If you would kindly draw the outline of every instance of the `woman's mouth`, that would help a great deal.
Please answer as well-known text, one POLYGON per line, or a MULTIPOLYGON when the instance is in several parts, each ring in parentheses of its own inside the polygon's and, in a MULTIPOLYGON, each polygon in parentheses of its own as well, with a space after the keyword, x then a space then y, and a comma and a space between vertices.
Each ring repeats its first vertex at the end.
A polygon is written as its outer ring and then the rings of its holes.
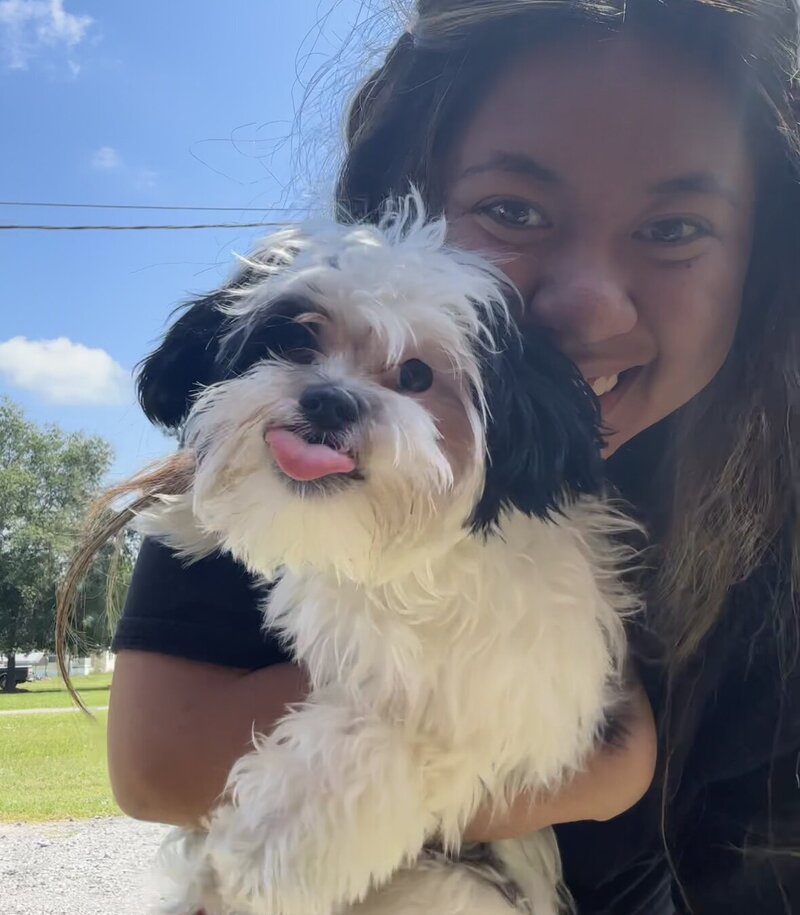
POLYGON ((620 399, 629 388, 642 369, 642 366, 635 366, 614 374, 603 376, 597 376, 593 378, 587 378, 588 383, 600 401, 605 417, 609 411, 620 399))
POLYGON ((595 394, 599 397, 609 392, 615 388, 619 379, 619 373, 608 376, 602 376, 588 381, 595 394))

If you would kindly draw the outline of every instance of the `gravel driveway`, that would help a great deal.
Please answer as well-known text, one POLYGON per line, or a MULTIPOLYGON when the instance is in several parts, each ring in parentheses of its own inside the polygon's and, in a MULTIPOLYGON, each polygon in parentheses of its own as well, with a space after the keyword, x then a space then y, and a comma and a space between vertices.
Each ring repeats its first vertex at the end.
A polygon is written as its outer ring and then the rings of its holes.
POLYGON ((152 898, 147 886, 149 868, 167 827, 139 822, 123 817, 33 825, 0 824, 0 910, 9 915, 146 915, 152 898))

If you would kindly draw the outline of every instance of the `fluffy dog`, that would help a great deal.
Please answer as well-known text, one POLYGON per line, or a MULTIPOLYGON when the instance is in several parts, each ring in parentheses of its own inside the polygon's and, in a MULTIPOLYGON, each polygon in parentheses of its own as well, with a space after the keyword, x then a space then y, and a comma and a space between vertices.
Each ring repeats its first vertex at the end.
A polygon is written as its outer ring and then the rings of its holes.
POLYGON ((626 553, 616 536, 632 527, 603 500, 596 398, 576 368, 540 334, 521 335, 511 315, 518 304, 501 273, 478 256, 447 247, 443 219, 427 220, 417 197, 397 202, 377 225, 331 225, 282 231, 266 240, 227 287, 190 305, 140 370, 140 400, 150 419, 177 429, 194 468, 186 493, 163 498, 140 518, 140 529, 161 539, 189 560, 222 549, 275 585, 264 608, 265 626, 285 639, 312 682, 311 694, 233 767, 224 796, 202 833, 173 833, 161 854, 165 913, 328 915, 335 913, 474 915, 524 911, 553 915, 563 905, 557 847, 549 829, 523 840, 462 849, 460 836, 481 803, 501 810, 520 790, 554 789, 579 768, 606 728, 620 697, 625 644, 622 618, 636 603, 618 575, 626 553))

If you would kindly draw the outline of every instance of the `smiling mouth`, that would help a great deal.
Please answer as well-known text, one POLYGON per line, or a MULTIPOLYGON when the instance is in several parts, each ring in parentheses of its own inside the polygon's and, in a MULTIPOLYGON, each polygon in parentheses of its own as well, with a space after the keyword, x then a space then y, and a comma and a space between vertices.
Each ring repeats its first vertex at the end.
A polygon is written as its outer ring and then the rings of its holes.
POLYGON ((619 379, 619 374, 615 374, 608 376, 602 376, 594 379, 588 380, 588 382, 593 391, 598 397, 609 392, 615 388, 619 379))
POLYGON ((642 366, 635 366, 620 372, 606 376, 600 376, 593 378, 587 378, 587 383, 589 384, 596 396, 601 398, 613 391, 618 391, 638 373, 642 366))

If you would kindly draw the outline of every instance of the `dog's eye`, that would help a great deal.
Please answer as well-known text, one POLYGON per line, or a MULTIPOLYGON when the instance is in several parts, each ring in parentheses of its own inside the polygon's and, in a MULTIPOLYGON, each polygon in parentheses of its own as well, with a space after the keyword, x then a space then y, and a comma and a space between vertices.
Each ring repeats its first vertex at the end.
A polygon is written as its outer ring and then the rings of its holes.
POLYGON ((399 386, 400 390, 416 393, 420 393, 429 389, 433 382, 433 373, 431 368, 425 363, 418 359, 410 359, 401 365, 399 379, 399 386))
POLYGON ((268 326, 266 344, 269 351, 275 356, 297 365, 308 365, 313 363, 317 354, 318 344, 316 333, 317 329, 315 325, 310 323, 300 323, 296 321, 280 318, 268 326))
POLYGON ((313 363, 316 355, 315 350, 307 347, 298 347, 289 349, 283 352, 282 356, 288 361, 294 364, 301 365, 309 365, 313 363))

